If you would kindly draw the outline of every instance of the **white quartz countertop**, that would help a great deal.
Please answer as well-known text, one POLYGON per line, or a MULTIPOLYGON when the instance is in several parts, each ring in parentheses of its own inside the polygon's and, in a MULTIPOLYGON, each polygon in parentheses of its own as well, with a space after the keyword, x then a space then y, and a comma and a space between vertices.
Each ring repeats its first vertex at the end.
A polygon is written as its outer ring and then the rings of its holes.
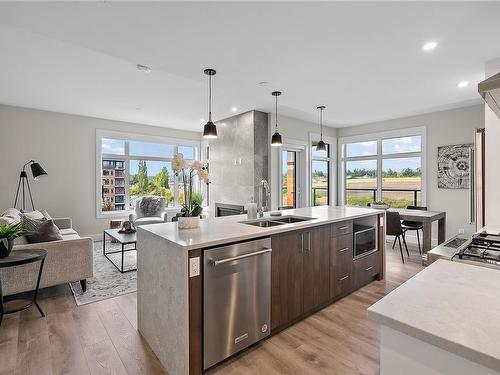
MULTIPOLYGON (((176 223, 166 223, 146 225, 139 227, 139 237, 143 230, 161 237, 168 241, 177 245, 183 249, 188 250, 213 246, 275 234, 325 224, 383 213, 384 211, 367 208, 344 206, 319 206, 286 210, 282 210, 283 216, 291 215, 314 218, 314 219, 292 224, 287 224, 265 228, 245 224, 240 222, 248 220, 247 215, 240 215, 201 219, 199 228, 195 229, 179 230, 176 223)), ((265 213, 265 217, 269 217, 269 213, 265 213)))
POLYGON ((381 324, 497 371, 500 371, 500 287, 500 270, 444 260, 438 260, 373 305, 368 310, 368 316, 381 324))

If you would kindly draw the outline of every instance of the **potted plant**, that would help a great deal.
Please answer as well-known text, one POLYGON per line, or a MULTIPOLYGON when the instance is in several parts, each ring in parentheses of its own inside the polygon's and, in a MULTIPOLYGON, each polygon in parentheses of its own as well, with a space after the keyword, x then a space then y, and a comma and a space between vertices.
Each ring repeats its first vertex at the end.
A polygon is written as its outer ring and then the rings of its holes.
POLYGON ((12 250, 14 243, 15 239, 20 236, 24 233, 22 229, 21 223, 16 224, 7 224, 0 227, 0 258, 3 258, 9 256, 12 250))
POLYGON ((190 162, 185 161, 181 153, 174 155, 172 166, 175 175, 179 177, 184 191, 184 201, 181 210, 172 220, 174 221, 178 221, 178 229, 187 229, 198 228, 200 224, 199 222, 202 211, 203 210, 201 206, 203 199, 202 195, 193 190, 195 178, 197 176, 202 179, 205 183, 209 184, 209 177, 206 165, 202 162, 197 160, 190 162))

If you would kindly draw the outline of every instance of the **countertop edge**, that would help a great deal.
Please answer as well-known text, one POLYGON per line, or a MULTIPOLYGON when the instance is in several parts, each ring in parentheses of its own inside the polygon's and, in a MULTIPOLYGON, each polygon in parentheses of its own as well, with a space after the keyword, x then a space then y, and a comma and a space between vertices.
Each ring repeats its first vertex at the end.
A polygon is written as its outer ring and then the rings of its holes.
MULTIPOLYGON (((340 218, 328 219, 317 219, 275 227, 267 228, 260 228, 264 231, 249 234, 245 234, 238 236, 234 236, 218 240, 209 241, 202 244, 186 245, 171 240, 147 228, 149 225, 138 227, 142 230, 159 237, 178 248, 184 251, 207 248, 220 245, 252 239, 269 236, 312 227, 331 224, 337 222, 376 215, 383 214, 385 215, 385 210, 372 209, 373 212, 351 215, 340 218)), ((184 229, 187 231, 192 230, 194 231, 199 229, 184 229)), ((161 224, 151 224, 154 225, 163 225, 161 224)))
POLYGON ((405 323, 388 317, 373 310, 371 305, 367 310, 367 317, 373 321, 398 331, 409 336, 417 339, 464 358, 494 370, 496 371, 500 371, 500 359, 486 354, 466 346, 457 343, 405 323))

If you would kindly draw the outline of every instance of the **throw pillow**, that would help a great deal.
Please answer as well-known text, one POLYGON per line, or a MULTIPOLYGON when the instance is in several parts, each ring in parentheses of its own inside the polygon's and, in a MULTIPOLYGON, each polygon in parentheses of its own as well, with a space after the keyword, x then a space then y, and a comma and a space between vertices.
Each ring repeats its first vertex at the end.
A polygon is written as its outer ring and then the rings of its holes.
POLYGON ((22 216, 22 222, 23 230, 27 231, 26 237, 29 243, 51 242, 52 241, 62 240, 63 239, 59 229, 54 223, 53 220, 47 220, 46 218, 38 219, 33 219, 23 214, 22 216))
POLYGON ((43 213, 35 210, 35 211, 28 212, 24 212, 20 215, 23 215, 31 219, 42 219, 45 217, 43 213))

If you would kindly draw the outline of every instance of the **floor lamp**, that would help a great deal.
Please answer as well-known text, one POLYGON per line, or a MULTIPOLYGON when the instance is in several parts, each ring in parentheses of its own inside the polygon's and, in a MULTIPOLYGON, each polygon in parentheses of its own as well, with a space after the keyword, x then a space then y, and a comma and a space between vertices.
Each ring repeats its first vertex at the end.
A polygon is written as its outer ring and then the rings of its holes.
POLYGON ((23 169, 20 174, 16 195, 15 199, 14 208, 16 207, 21 187, 22 185, 22 209, 24 212, 26 203, 25 189, 25 185, 26 185, 32 207, 32 210, 35 210, 31 191, 29 183, 28 176, 25 169, 29 164, 31 169, 34 180, 37 180, 39 176, 47 175, 46 171, 41 167, 39 163, 35 162, 34 160, 30 160, 30 161, 24 164, 23 169))

